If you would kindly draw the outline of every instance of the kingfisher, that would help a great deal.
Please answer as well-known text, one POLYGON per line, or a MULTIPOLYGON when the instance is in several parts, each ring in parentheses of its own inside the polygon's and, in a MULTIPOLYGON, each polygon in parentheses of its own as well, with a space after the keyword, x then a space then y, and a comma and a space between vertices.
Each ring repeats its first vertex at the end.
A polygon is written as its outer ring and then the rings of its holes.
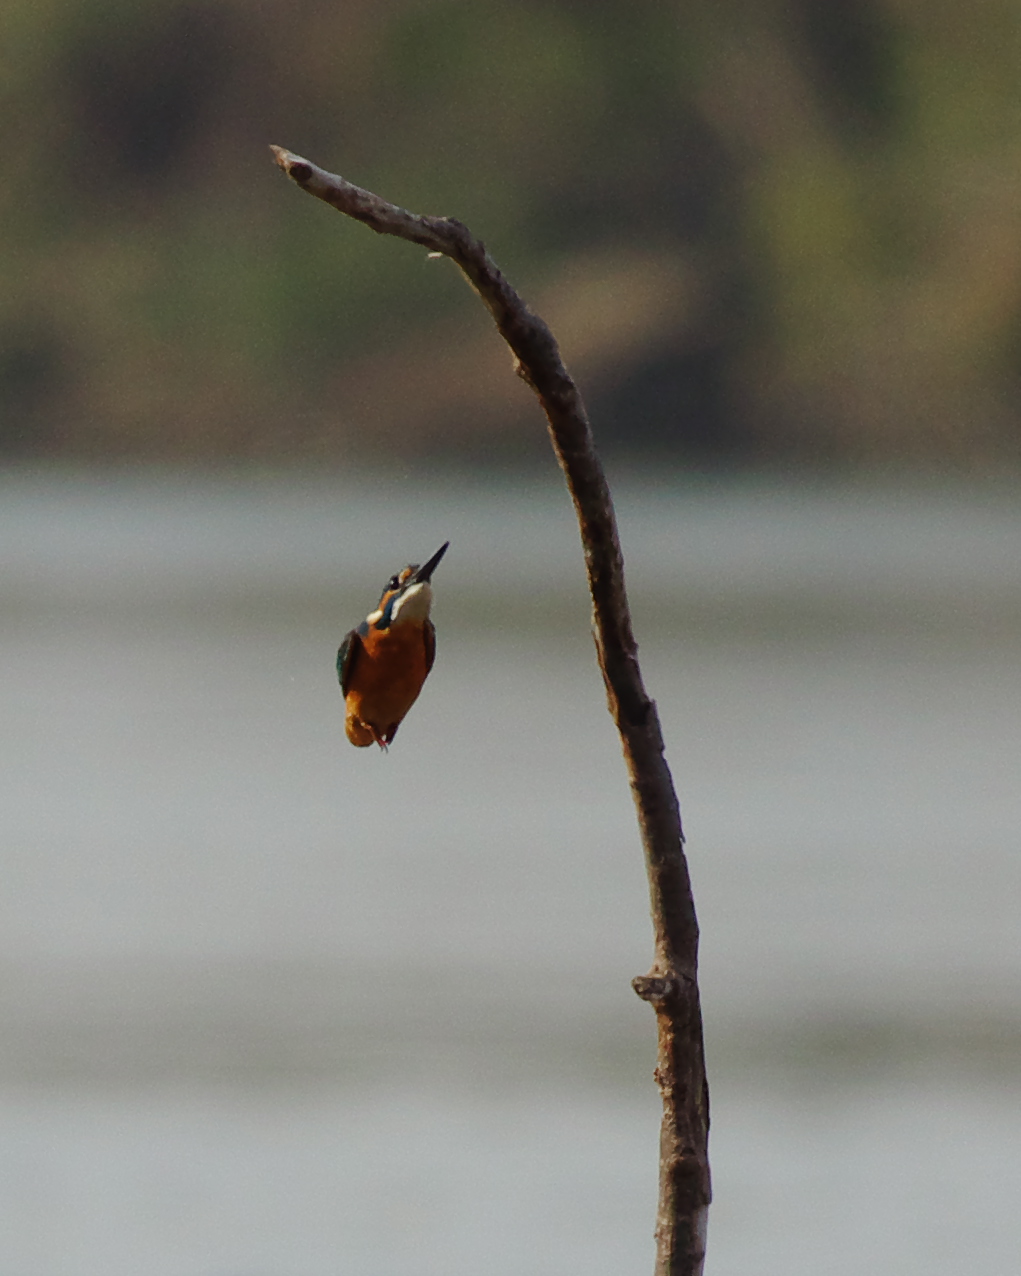
POLYGON ((337 655, 337 671, 345 701, 347 739, 358 748, 376 744, 385 752, 419 694, 435 660, 435 630, 429 616, 432 600, 431 576, 450 545, 446 541, 426 563, 409 565, 389 578, 375 611, 345 636, 337 655))

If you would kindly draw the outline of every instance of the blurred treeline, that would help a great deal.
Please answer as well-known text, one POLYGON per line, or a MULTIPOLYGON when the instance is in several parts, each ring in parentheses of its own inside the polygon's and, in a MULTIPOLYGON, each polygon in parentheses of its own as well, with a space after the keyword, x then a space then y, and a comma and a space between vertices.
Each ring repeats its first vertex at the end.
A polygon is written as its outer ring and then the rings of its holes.
POLYGON ((775 462, 1009 465, 1021 451, 1021 0, 535 0, 2 0, 0 42, 5 150, 0 248, 0 449, 8 456, 314 459, 445 454, 513 459, 543 445, 541 424, 484 314, 451 267, 397 241, 383 241, 298 192, 273 167, 266 143, 278 142, 414 210, 458 216, 482 236, 510 277, 553 325, 605 442, 702 464, 775 462))

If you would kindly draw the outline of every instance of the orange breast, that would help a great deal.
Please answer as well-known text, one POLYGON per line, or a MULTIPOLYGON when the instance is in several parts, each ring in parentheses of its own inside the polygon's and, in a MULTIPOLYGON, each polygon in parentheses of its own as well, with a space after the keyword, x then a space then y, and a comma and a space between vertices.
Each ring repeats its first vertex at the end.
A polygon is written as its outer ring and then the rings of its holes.
POLYGON ((371 728, 381 738, 389 740, 419 694, 428 672, 426 640, 422 625, 404 623, 383 631, 372 628, 362 640, 363 649, 359 656, 345 700, 348 736, 354 744, 363 742, 354 735, 368 735, 367 744, 372 738, 371 728))

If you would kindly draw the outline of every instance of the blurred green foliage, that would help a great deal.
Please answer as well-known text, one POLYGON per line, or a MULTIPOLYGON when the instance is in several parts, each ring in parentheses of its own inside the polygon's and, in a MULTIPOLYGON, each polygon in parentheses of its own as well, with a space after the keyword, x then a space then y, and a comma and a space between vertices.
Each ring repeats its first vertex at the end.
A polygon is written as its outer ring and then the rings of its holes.
POLYGON ((844 0, 556 0, 505 5, 469 0, 9 0, 0 11, 0 96, 10 149, 0 202, 0 447, 8 455, 312 458, 329 461, 382 452, 411 456, 442 446, 501 456, 542 444, 535 417, 485 407, 497 393, 472 367, 485 319, 454 272, 395 241, 382 242, 297 193, 273 168, 265 145, 277 141, 415 210, 456 215, 483 237, 513 282, 557 306, 561 344, 582 377, 599 433, 607 442, 710 463, 772 461, 993 465, 1017 460, 1021 361, 1021 0, 844 0), (597 278, 622 327, 583 343, 597 278), (453 352, 466 362, 457 392, 417 372, 453 352), (674 305, 648 299, 652 273, 686 281, 674 305))

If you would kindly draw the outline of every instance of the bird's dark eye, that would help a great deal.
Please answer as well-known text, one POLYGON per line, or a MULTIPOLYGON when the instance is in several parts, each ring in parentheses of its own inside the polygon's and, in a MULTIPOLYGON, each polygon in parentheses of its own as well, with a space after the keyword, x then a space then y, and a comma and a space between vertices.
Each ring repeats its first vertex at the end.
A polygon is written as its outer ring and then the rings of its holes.
POLYGON ((387 584, 387 591, 394 591, 398 589, 400 585, 400 581, 398 575, 393 575, 389 580, 387 584))

